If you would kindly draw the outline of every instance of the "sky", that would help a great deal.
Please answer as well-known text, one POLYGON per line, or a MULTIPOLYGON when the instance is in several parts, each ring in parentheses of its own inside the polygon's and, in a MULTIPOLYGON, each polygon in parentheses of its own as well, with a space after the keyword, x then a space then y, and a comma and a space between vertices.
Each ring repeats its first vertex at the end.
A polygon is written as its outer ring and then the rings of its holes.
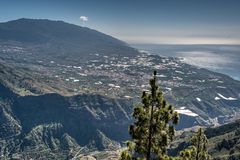
POLYGON ((4 22, 21 18, 47 19, 56 20, 60 20, 82 26, 88 27, 115 37, 132 44, 240 44, 240 0, 0 0, 0 22, 4 22))

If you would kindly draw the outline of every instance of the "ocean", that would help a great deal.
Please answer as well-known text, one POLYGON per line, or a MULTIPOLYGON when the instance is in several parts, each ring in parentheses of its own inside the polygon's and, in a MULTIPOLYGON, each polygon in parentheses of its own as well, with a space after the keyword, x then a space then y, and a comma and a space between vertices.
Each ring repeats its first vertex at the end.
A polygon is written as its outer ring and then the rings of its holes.
POLYGON ((231 77, 236 80, 240 80, 240 45, 166 45, 146 44, 132 44, 131 46, 140 50, 153 54, 170 57, 181 57, 183 60, 185 62, 192 65, 208 69, 212 71, 222 73, 227 75, 231 77))

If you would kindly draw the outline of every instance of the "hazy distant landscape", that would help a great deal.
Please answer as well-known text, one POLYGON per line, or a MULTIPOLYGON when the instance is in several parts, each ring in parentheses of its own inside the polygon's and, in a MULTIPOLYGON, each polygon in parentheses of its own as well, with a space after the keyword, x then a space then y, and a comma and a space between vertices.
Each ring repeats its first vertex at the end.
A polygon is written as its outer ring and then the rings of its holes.
POLYGON ((173 57, 180 57, 184 60, 183 61, 189 64, 197 66, 203 68, 209 69, 216 72, 222 73, 228 75, 237 80, 240 80, 240 46, 238 45, 165 45, 143 44, 133 44, 132 46, 139 49, 140 50, 159 55, 173 57))
MULTIPOLYGON (((239 105, 240 101, 239 93, 240 87, 240 81, 235 80, 223 74, 214 72, 203 68, 196 67, 196 64, 206 66, 201 57, 197 58, 187 52, 201 50, 195 47, 189 49, 182 46, 161 46, 157 54, 151 54, 141 49, 136 49, 121 41, 98 31, 60 21, 32 19, 23 18, 5 23, 0 23, 0 91, 0 141, 0 153, 7 158, 42 157, 54 159, 68 159, 68 155, 90 154, 91 151, 116 151, 124 146, 123 142, 129 138, 128 125, 133 121, 132 116, 133 106, 140 101, 142 91, 150 92, 148 81, 153 70, 157 71, 157 79, 167 101, 175 106, 175 110, 180 114, 181 121, 175 128, 179 130, 200 126, 211 127, 233 122, 239 117, 240 111, 239 105), (178 58, 178 53, 187 53, 184 60, 178 58), (20 34, 11 34, 16 32, 20 34)), ((214 59, 204 57, 209 60, 209 64, 215 64, 214 59)), ((226 59, 220 58, 219 63, 226 59)), ((206 56, 204 53, 198 56, 206 56)))
POLYGON ((0 0, 0 160, 240 160, 240 15, 240 0, 134 0, 90 0, 42 0, 38 1, 22 0, 0 0))

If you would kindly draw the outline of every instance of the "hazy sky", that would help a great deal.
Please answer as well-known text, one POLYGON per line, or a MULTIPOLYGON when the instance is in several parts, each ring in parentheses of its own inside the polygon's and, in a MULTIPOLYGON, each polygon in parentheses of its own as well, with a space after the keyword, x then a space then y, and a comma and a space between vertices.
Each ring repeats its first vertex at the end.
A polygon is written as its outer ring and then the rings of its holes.
POLYGON ((0 21, 3 22, 20 18, 40 18, 57 20, 61 20, 79 25, 83 25, 83 23, 80 19, 85 20, 84 25, 113 36, 130 43, 152 43, 197 44, 240 44, 240 0, 0 0, 0 21))

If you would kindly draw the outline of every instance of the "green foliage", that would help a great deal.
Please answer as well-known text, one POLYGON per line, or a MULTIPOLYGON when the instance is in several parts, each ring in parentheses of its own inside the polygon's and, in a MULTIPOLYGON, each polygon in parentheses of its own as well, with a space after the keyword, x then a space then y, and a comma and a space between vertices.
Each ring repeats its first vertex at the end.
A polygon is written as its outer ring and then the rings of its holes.
POLYGON ((120 160, 131 160, 132 158, 132 157, 127 150, 126 150, 122 152, 121 155, 120 160))
POLYGON ((150 93, 143 91, 142 97, 142 103, 136 106, 135 106, 133 114, 134 120, 135 118, 134 124, 130 125, 129 132, 132 138, 132 142, 127 142, 128 150, 124 151, 121 156, 121 160, 136 159, 148 159, 146 160, 154 159, 158 159, 162 160, 171 159, 167 154, 167 148, 168 144, 172 141, 175 133, 174 125, 178 124, 179 117, 178 113, 174 111, 173 106, 168 104, 163 97, 163 93, 161 92, 156 84, 156 70, 153 77, 150 81, 151 90, 150 93))
POLYGON ((201 127, 191 139, 192 146, 191 146, 187 149, 184 150, 180 152, 180 159, 183 160, 207 160, 211 159, 210 155, 208 154, 207 147, 208 141, 206 135, 204 133, 202 128, 201 127))

